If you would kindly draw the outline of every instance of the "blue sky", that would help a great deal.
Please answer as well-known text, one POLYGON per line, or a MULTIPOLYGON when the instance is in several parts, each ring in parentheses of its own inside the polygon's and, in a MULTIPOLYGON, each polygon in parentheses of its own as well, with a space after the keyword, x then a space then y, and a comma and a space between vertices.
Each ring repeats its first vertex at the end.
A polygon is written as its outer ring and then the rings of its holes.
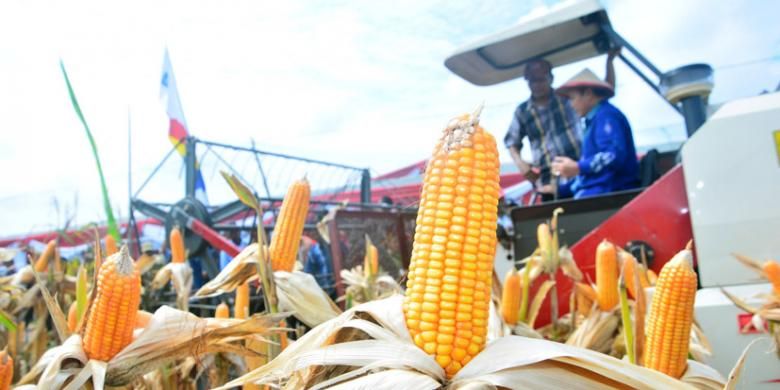
MULTIPOLYGON (((84 132, 70 106, 57 62, 62 58, 100 150, 112 200, 120 216, 127 214, 127 142, 128 110, 132 121, 133 179, 136 187, 171 147, 167 139, 167 118, 158 96, 164 47, 169 48, 185 114, 192 133, 200 138, 248 146, 253 138, 260 149, 365 167, 377 175, 426 158, 442 125, 451 117, 486 101, 482 124, 497 137, 502 138, 514 107, 529 95, 521 79, 490 87, 476 87, 451 74, 442 63, 460 45, 513 25, 521 16, 555 1, 395 1, 273 2, 137 1, 115 6, 98 1, 10 1, 0 3, 0 58, 0 166, 5 180, 0 189, 0 236, 46 230, 61 223, 52 199, 77 211, 78 224, 103 219, 97 176, 84 132)), ((767 1, 624 1, 605 1, 614 28, 663 70, 694 62, 707 62, 714 66, 716 86, 710 101, 717 103, 774 89, 780 82, 780 29, 776 27, 780 6, 767 1)), ((639 146, 683 140, 682 120, 622 64, 618 64, 618 95, 613 100, 629 117, 639 146)), ((173 160, 144 194, 150 200, 175 201, 182 196, 180 161, 173 160)), ((556 86, 586 65, 603 76, 603 57, 555 69, 556 86)), ((216 202, 230 197, 216 173, 205 172, 208 190, 216 202)), ((501 159, 510 161, 502 147, 501 159)))

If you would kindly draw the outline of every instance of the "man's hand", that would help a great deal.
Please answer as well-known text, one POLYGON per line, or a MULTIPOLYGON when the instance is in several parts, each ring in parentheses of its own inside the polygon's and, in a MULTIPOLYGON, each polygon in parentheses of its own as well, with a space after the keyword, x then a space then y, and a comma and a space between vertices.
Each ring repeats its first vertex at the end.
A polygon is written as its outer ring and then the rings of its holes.
POLYGON ((607 60, 610 61, 614 60, 614 58, 618 56, 621 52, 622 47, 618 46, 609 50, 607 54, 607 60))
POLYGON ((562 176, 566 178, 570 178, 576 176, 579 172, 579 167, 578 163, 570 158, 560 156, 555 158, 552 163, 551 170, 554 175, 558 176, 562 176))
POLYGON ((538 172, 533 169, 529 167, 528 171, 522 172, 521 172, 525 178, 529 181, 533 183, 537 181, 539 179, 540 175, 538 172))

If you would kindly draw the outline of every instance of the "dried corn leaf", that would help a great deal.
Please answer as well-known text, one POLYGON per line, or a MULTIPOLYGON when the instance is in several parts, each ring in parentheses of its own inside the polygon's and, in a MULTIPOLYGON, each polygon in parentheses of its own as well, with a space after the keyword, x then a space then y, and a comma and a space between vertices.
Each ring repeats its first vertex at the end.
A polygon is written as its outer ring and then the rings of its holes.
MULTIPOLYGON (((412 344, 404 324, 400 295, 380 301, 373 301, 350 310, 336 318, 313 329, 268 364, 224 385, 215 390, 225 390, 248 383, 280 385, 284 388, 301 388, 304 382, 300 380, 310 368, 326 366, 345 366, 353 369, 325 379, 310 388, 316 389, 334 386, 338 388, 406 388, 437 388, 446 386, 443 372, 434 359, 412 344), (345 340, 337 344, 331 344, 334 334, 345 328, 359 329, 359 333, 374 339, 353 341, 345 340), (408 385, 387 379, 383 383, 376 380, 387 378, 398 378, 402 375, 408 379, 408 385), (361 318, 368 314, 372 321, 361 318), (429 376, 429 380, 422 379, 421 375, 429 376)), ((674 388, 685 389, 694 387, 658 372, 591 351, 545 340, 513 336, 507 336, 490 343, 487 347, 456 374, 448 388, 492 388, 496 386, 519 388, 524 384, 529 388, 611 388, 618 387, 644 389, 659 388, 674 388)))
POLYGON ((290 273, 278 270, 274 275, 278 293, 280 309, 284 311, 292 311, 294 316, 311 328, 340 315, 341 311, 317 283, 313 276, 307 273, 297 271, 290 273))
POLYGON ((549 292, 555 284, 555 280, 548 280, 543 282, 543 283, 537 291, 532 301, 531 306, 529 312, 529 317, 528 324, 533 327, 536 321, 539 311, 549 292))
POLYGON ((414 371, 399 369, 391 369, 372 373, 359 377, 344 384, 334 385, 328 389, 335 390, 364 389, 381 389, 385 388, 390 389, 429 390, 437 389, 441 387, 440 383, 434 379, 424 374, 414 371))
POLYGON ((245 248, 234 258, 227 265, 216 277, 204 285, 195 293, 195 297, 209 297, 231 292, 244 283, 253 280, 257 277, 257 267, 259 266, 258 249, 258 245, 254 243, 245 248))

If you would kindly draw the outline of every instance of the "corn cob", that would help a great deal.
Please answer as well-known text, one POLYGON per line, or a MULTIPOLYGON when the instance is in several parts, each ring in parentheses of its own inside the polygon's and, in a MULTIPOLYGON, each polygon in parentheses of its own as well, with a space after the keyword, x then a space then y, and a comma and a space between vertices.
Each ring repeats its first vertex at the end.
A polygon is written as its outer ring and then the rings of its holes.
POLYGON ((107 234, 104 239, 105 243, 105 248, 106 252, 105 252, 104 256, 110 256, 118 252, 118 248, 117 243, 113 236, 109 234, 107 234))
POLYGON ((762 264, 762 269, 767 279, 772 283, 773 287, 773 294, 780 296, 780 266, 777 262, 772 260, 768 260, 762 264))
POLYGON ((71 333, 75 332, 78 324, 78 316, 77 303, 74 301, 70 306, 68 312, 67 319, 68 329, 71 333))
POLYGON ((289 188, 282 203, 282 204, 270 244, 270 253, 273 270, 292 272, 295 263, 309 205, 310 191, 309 183, 305 178, 294 182, 289 188))
POLYGON ((502 316, 505 322, 510 325, 514 325, 518 323, 521 295, 521 276, 513 266, 508 272, 504 280, 502 292, 501 307, 502 316))
POLYGON ((0 390, 6 390, 10 389, 10 386, 13 379, 14 369, 14 362, 11 356, 9 356, 7 352, 4 348, 0 353, 0 390))
POLYGON ((637 271, 638 273, 638 277, 641 288, 646 288, 650 286, 644 266, 640 265, 634 256, 628 252, 622 251, 621 255, 623 258, 622 264, 625 283, 630 295, 635 298, 637 295, 635 281, 637 271))
POLYGON ((598 300, 598 295, 591 285, 579 282, 576 282, 575 285, 576 294, 577 312, 583 316, 587 316, 590 312, 593 306, 593 302, 598 300))
POLYGON ((250 293, 249 286, 248 282, 245 282, 236 289, 235 301, 234 312, 234 318, 240 319, 244 319, 248 318, 249 314, 249 299, 250 293))
POLYGON ((416 345, 432 355, 450 378, 484 348, 491 290, 493 264, 496 242, 497 201, 499 196, 497 151, 495 139, 478 125, 478 112, 474 116, 457 118, 445 130, 434 151, 425 173, 403 308, 407 326, 416 345))
POLYGON ((692 253, 687 249, 680 252, 664 266, 660 274, 652 299, 651 308, 647 323, 646 343, 643 362, 644 366, 664 373, 675 378, 680 378, 686 369, 697 284, 697 276, 692 267, 692 253))
POLYGON ((215 312, 215 318, 229 318, 229 307, 223 302, 216 307, 215 312))
POLYGON ((367 237, 367 243, 366 254, 364 260, 364 274, 366 278, 377 274, 379 269, 378 260, 378 251, 377 247, 373 245, 367 237))
POLYGON ((142 329, 147 327, 151 321, 153 316, 152 313, 142 310, 138 310, 134 326, 135 329, 142 329))
POLYGON ((619 274, 616 249, 614 245, 605 239, 598 245, 596 255, 596 284, 598 295, 598 300, 599 306, 602 311, 606 311, 610 310, 616 306, 619 300, 618 291, 618 278, 619 274))
POLYGON ((183 238, 181 232, 177 227, 173 227, 169 235, 169 242, 171 253, 171 263, 185 263, 185 247, 183 238))
POLYGON ((47 244, 44 250, 36 261, 34 267, 36 272, 40 273, 48 271, 49 267, 50 260, 54 258, 56 250, 56 240, 50 240, 47 244))
POLYGON ((102 361, 108 361, 132 341, 133 330, 140 302, 140 277, 128 252, 127 246, 122 246, 121 250, 107 259, 101 266, 99 273, 96 297, 89 310, 83 342, 84 350, 89 358, 102 361))

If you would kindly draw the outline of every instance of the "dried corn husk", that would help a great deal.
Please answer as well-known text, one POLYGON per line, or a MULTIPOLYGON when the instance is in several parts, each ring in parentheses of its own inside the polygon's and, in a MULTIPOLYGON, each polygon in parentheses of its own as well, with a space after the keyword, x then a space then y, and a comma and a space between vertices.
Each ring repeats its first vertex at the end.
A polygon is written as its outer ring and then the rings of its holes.
POLYGON ((292 312, 295 317, 310 327, 314 327, 339 315, 341 311, 317 283, 313 276, 307 273, 297 271, 291 273, 277 270, 274 275, 279 301, 280 310, 292 312))
POLYGON ((288 314, 266 315, 256 315, 244 320, 207 318, 203 319, 186 312, 164 306, 156 311, 148 327, 138 332, 133 342, 108 362, 88 360, 83 350, 80 335, 72 335, 60 346, 53 348, 46 352, 27 375, 21 379, 20 384, 29 384, 39 377, 38 387, 42 389, 78 389, 90 380, 95 390, 103 389, 104 385, 117 386, 127 385, 134 379, 154 370, 158 367, 178 359, 216 352, 249 353, 242 345, 232 342, 248 339, 266 341, 263 336, 283 330, 275 326, 288 314), (68 380, 67 388, 62 386, 68 380))
MULTIPOLYGON (((294 343, 268 364, 224 385, 216 390, 225 390, 248 383, 271 384, 287 389, 297 388, 318 389, 339 386, 335 388, 420 389, 447 388, 451 389, 504 387, 513 388, 612 388, 618 386, 641 389, 662 388, 693 389, 694 386, 649 369, 631 364, 600 353, 549 341, 516 336, 502 337, 491 343, 452 378, 452 382, 446 383, 444 372, 435 360, 414 345, 406 328, 401 308, 402 296, 394 296, 384 300, 374 301, 358 306, 315 328, 294 343), (309 383, 309 375, 324 366, 350 366, 348 371, 334 371, 334 376, 317 378, 315 382, 309 383), (356 329, 354 341, 341 339, 341 343, 333 344, 336 333, 347 329, 356 329)), ((704 372, 690 374, 702 384, 704 372)), ((723 382, 714 377, 707 377, 709 381, 723 386, 723 382)))

